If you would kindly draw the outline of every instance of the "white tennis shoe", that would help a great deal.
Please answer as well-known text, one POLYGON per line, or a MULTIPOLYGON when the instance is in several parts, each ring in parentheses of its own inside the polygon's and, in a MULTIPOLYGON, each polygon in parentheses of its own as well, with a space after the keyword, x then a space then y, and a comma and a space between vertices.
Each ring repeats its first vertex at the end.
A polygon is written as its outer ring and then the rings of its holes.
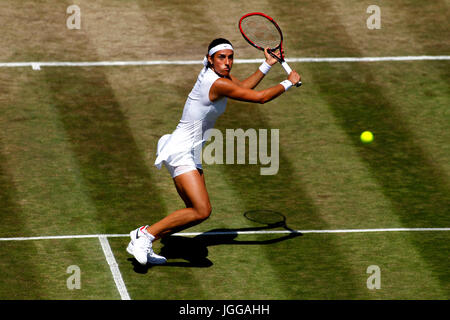
POLYGON ((138 262, 142 265, 146 265, 147 263, 154 264, 163 264, 167 262, 167 260, 165 257, 155 254, 152 248, 152 237, 146 230, 146 226, 142 226, 130 232, 130 236, 131 240, 127 247, 127 252, 135 257, 138 262))

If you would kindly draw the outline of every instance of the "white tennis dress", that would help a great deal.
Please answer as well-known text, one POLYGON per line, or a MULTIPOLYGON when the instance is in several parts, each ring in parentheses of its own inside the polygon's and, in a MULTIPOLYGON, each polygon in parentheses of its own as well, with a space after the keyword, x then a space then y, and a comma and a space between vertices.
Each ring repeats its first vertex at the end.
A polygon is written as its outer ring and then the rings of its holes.
POLYGON ((220 78, 211 68, 203 68, 198 77, 196 82, 185 103, 182 116, 180 121, 173 133, 164 135, 158 141, 155 165, 160 170, 163 163, 167 168, 173 177, 198 168, 202 169, 201 158, 201 150, 208 137, 204 135, 207 130, 213 128, 217 119, 225 111, 227 100, 226 96, 213 102, 209 98, 210 88, 215 81, 220 78))

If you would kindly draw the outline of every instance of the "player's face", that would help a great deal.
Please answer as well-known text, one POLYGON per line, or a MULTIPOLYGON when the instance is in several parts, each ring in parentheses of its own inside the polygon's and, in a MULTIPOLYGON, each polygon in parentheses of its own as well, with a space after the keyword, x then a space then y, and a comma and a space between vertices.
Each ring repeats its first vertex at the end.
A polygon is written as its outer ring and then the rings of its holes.
POLYGON ((223 50, 218 51, 213 55, 213 59, 209 58, 212 65, 216 73, 220 75, 225 77, 229 76, 231 69, 233 64, 234 54, 233 50, 229 49, 225 49, 223 50))

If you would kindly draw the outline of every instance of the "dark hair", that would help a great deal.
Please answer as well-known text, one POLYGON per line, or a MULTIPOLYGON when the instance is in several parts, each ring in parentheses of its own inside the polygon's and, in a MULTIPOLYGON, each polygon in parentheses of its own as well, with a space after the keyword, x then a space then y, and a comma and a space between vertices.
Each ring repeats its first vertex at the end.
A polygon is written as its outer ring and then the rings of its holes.
MULTIPOLYGON (((222 38, 218 38, 211 41, 211 42, 208 47, 208 51, 206 55, 206 57, 208 57, 208 53, 210 50, 212 48, 218 45, 223 44, 228 44, 232 45, 230 41, 226 39, 222 38)), ((206 68, 209 68, 211 65, 208 60, 208 62, 206 68)), ((212 59, 214 55, 215 54, 213 54, 212 59)))

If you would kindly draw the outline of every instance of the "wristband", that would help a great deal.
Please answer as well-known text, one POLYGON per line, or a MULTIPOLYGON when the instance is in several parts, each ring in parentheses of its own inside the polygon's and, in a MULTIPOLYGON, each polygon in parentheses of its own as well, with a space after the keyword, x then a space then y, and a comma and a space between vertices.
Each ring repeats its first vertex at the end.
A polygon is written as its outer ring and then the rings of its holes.
POLYGON ((281 82, 280 81, 281 86, 282 84, 285 89, 285 91, 286 91, 293 86, 292 82, 289 80, 285 80, 281 82))
POLYGON ((270 65, 265 61, 260 65, 259 70, 265 75, 270 71, 271 67, 271 65, 270 65))

